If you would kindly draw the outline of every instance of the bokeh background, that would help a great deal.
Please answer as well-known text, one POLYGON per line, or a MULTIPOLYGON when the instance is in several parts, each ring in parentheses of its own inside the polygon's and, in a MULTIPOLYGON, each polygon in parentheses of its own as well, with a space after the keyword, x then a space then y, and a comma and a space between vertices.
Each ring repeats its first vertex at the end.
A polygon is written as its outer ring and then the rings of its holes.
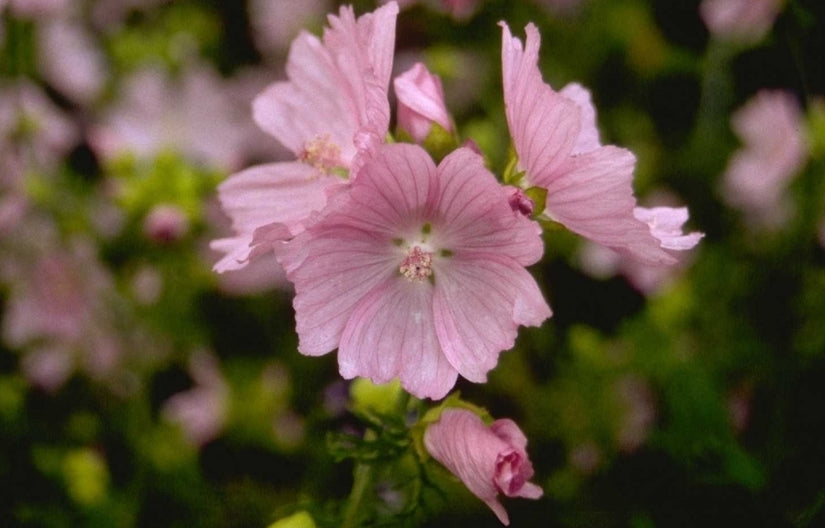
MULTIPOLYGON (((351 413, 348 384, 338 376, 335 355, 309 359, 298 354, 289 286, 272 260, 220 277, 209 269, 217 258, 207 243, 229 233, 214 188, 230 174, 254 163, 288 158, 288 152, 253 124, 248 104, 263 87, 281 78, 289 44, 302 26, 317 34, 337 4, 329 0, 0 0, 0 527, 262 527, 300 508, 312 511, 320 525, 330 525, 351 484, 352 462, 336 462, 327 452, 327 434, 363 427, 351 413)), ((745 1, 739 13, 713 15, 721 1, 638 0, 406 2, 398 20, 396 72, 420 59, 443 78, 447 101, 462 138, 476 140, 499 175, 506 165, 509 142, 501 97, 499 20, 506 20, 517 35, 529 20, 542 31, 541 70, 553 88, 577 80, 592 90, 603 142, 631 148, 638 157, 635 188, 642 205, 688 205, 691 229, 707 235, 673 270, 644 269, 562 231, 547 232, 545 259, 532 269, 555 313, 541 329, 522 329, 515 349, 505 353, 485 386, 459 381, 462 397, 519 423, 526 433, 543 500, 506 502, 514 526, 566 527, 825 526, 825 34, 825 4, 821 0, 745 1)), ((441 489, 426 502, 426 526, 499 526, 484 504, 441 471, 431 484, 441 489)), ((372 9, 375 2, 355 1, 358 14, 372 9)), ((388 488, 381 500, 399 501, 388 488)), ((421 519, 385 521, 390 526, 421 519)))

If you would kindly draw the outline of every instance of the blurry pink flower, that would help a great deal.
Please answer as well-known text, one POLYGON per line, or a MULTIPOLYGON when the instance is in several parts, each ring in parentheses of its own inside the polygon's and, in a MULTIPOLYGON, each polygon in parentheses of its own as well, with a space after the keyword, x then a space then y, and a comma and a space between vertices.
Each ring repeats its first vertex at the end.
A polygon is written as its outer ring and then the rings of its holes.
POLYGON ((242 160, 242 142, 245 137, 243 119, 224 88, 223 81, 215 71, 205 66, 194 66, 177 79, 170 79, 162 70, 148 69, 134 74, 126 80, 124 93, 113 108, 109 109, 90 133, 90 142, 98 155, 107 161, 130 152, 140 158, 153 158, 162 152, 171 150, 209 167, 224 170, 235 170, 242 160))
POLYGON ((571 467, 583 475, 592 475, 604 461, 604 456, 600 447, 593 440, 586 440, 572 447, 568 454, 568 461, 571 467))
POLYGON ((761 91, 732 116, 732 127, 744 146, 732 156, 725 173, 722 190, 727 203, 748 213, 755 222, 765 225, 774 225, 781 222, 785 213, 784 192, 791 178, 801 169, 807 158, 807 147, 801 131, 803 126, 801 113, 793 95, 779 91, 761 91))
POLYGON ((177 206, 172 204, 159 204, 152 208, 148 213, 144 219, 143 228, 144 235, 149 239, 160 244, 176 242, 186 235, 189 230, 189 220, 184 211, 177 206))
POLYGON ((614 388, 617 398, 617 403, 622 407, 622 411, 616 432, 616 439, 619 449, 625 452, 635 451, 645 443, 655 422, 656 416, 656 409, 654 395, 648 383, 642 378, 632 375, 624 375, 616 381, 614 388))
POLYGON ((424 443, 429 453, 462 481, 470 491, 486 503, 504 525, 509 525, 509 516, 498 499, 498 493, 511 497, 538 499, 544 494, 540 487, 528 481, 534 474, 533 468, 526 452, 527 439, 514 421, 507 419, 496 420, 488 428, 475 413, 464 409, 449 408, 443 411, 439 421, 429 426, 424 434, 424 443))
POLYGON ((533 277, 523 268, 540 260, 543 249, 538 224, 512 211, 508 203, 509 194, 483 165, 482 157, 464 147, 448 155, 437 168, 427 153, 415 144, 394 144, 380 147, 374 158, 369 160, 348 192, 337 195, 320 220, 288 245, 281 261, 296 289, 294 304, 301 352, 307 355, 324 355, 337 347, 340 372, 347 379, 362 375, 381 385, 398 376, 404 389, 419 397, 441 398, 453 387, 458 373, 473 382, 485 382, 488 371, 496 365, 499 353, 513 346, 519 325, 539 326, 551 313, 533 277))
POLYGON ((714 36, 745 42, 756 42, 762 39, 770 30, 785 0, 703 0, 699 8, 701 16, 708 28, 714 36))
POLYGON ((73 101, 82 104, 88 104, 99 94, 103 86, 107 72, 105 58, 90 35, 80 24, 61 19, 56 19, 43 24, 39 29, 38 56, 41 72, 47 82, 58 91, 73 101))
POLYGON ((293 152, 297 161, 255 166, 232 176, 219 187, 219 197, 224 210, 232 222, 236 236, 213 241, 212 247, 226 255, 213 268, 219 272, 243 268, 250 259, 268 253, 277 241, 289 239, 301 232, 308 217, 326 205, 328 188, 343 182, 340 173, 348 171, 351 179, 355 177, 361 164, 360 154, 382 142, 389 128, 389 105, 387 94, 392 66, 397 5, 391 3, 356 19, 351 7, 342 7, 338 16, 328 16, 330 27, 325 30, 323 41, 303 31, 292 44, 286 68, 289 81, 275 83, 257 97, 253 104, 253 115, 259 126, 293 152))
POLYGON ((9 9, 16 16, 24 18, 39 18, 56 15, 67 10, 71 4, 71 0, 8 0, 9 9))
POLYGON ((280 0, 276 2, 269 0, 248 0, 248 10, 253 39, 257 48, 263 53, 281 53, 288 48, 291 41, 296 38, 302 29, 306 27, 313 27, 320 24, 331 6, 330 0, 280 0))
POLYGON ((587 90, 574 83, 557 92, 543 82, 538 66, 540 38, 537 28, 531 23, 526 28, 526 46, 512 36, 507 25, 503 24, 502 61, 505 105, 508 124, 519 159, 519 168, 525 172, 526 187, 537 186, 548 190, 545 214, 577 234, 648 264, 674 264, 677 260, 664 250, 676 238, 669 232, 663 241, 647 224, 635 217, 636 200, 633 194, 632 183, 635 158, 631 152, 611 146, 600 146, 593 105, 587 90))
POLYGON ((220 370, 217 358, 206 352, 194 353, 189 362, 189 372, 196 385, 192 389, 175 394, 163 405, 162 412, 165 418, 180 425, 187 439, 196 446, 202 446, 218 436, 225 424, 228 411, 229 389, 220 370))
POLYGON ((444 101, 444 94, 440 78, 436 75, 430 73, 422 63, 416 63, 410 69, 396 77, 394 81, 394 87, 398 102, 398 124, 400 128, 408 133, 416 143, 422 143, 429 134, 432 124, 436 123, 448 132, 452 132, 451 120, 444 101))
POLYGON ((22 219, 28 206, 28 201, 23 186, 24 167, 19 155, 11 147, 5 148, 0 142, 0 240, 2 240, 5 234, 15 231, 22 219))
POLYGON ((118 362, 121 354, 120 344, 112 330, 104 299, 113 289, 112 279, 98 261, 91 245, 85 241, 75 241, 69 248, 58 248, 54 234, 48 227, 37 228, 37 221, 29 221, 18 235, 21 242, 35 247, 18 248, 18 254, 0 256, 0 273, 11 286, 2 324, 2 338, 9 347, 24 350, 33 357, 23 360, 24 372, 32 382, 50 390, 57 389, 76 366, 98 379, 110 374, 118 362), (28 259, 24 252, 35 252, 28 259))
POLYGON ((0 145, 20 141, 25 143, 26 147, 23 152, 29 156, 22 160, 23 164, 30 169, 39 168, 51 168, 76 145, 79 138, 75 125, 65 116, 39 87, 25 80, 21 80, 0 87, 0 145))
POLYGON ((445 9, 457 20, 462 20, 470 18, 475 12, 482 0, 440 0, 443 7, 445 9))

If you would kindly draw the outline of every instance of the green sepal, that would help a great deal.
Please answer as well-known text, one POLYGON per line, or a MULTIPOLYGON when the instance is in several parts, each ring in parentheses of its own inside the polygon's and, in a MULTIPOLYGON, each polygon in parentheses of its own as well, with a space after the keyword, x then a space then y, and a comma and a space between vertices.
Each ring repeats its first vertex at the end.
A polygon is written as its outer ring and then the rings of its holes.
POLYGON ((459 146, 458 138, 439 124, 435 122, 432 122, 429 133, 422 143, 423 148, 430 154, 437 163, 441 161, 448 154, 454 150, 459 146))
POLYGON ((546 206, 547 189, 535 186, 529 188, 524 191, 526 196, 533 202, 534 206, 532 217, 535 218, 542 214, 546 206))
POLYGON ((503 173, 502 178, 504 184, 518 186, 526 173, 523 171, 517 171, 518 160, 518 156, 512 145, 508 149, 508 161, 503 173))
POLYGON ((368 378, 356 378, 350 385, 351 408, 355 412, 383 414, 391 414, 397 410, 399 401, 402 391, 401 385, 397 379, 385 384, 380 385, 372 383, 368 378))

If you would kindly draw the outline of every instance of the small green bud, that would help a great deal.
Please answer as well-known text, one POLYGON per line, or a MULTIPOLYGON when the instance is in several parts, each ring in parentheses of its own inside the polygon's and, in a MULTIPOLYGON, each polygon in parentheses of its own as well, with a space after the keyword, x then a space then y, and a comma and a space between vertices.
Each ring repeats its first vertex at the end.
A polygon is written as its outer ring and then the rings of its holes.
POLYGON ((310 514, 305 511, 298 511, 292 515, 276 521, 268 526, 268 528, 316 528, 316 524, 310 514))

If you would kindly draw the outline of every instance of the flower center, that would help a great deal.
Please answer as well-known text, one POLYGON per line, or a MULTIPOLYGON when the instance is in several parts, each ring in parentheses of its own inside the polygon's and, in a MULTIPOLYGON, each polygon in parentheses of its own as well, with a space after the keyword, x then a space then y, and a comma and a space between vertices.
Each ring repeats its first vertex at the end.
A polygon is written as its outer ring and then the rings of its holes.
POLYGON ((419 246, 415 245, 409 249, 406 257, 402 262, 399 268, 400 273, 410 281, 422 282, 427 279, 433 274, 432 265, 432 260, 433 254, 427 251, 422 250, 419 246))
POLYGON ((343 164, 341 160, 341 150, 339 146, 330 140, 329 134, 316 135, 314 138, 306 142, 303 149, 298 155, 298 159, 307 163, 323 174, 330 174, 334 169, 343 168, 343 164))

